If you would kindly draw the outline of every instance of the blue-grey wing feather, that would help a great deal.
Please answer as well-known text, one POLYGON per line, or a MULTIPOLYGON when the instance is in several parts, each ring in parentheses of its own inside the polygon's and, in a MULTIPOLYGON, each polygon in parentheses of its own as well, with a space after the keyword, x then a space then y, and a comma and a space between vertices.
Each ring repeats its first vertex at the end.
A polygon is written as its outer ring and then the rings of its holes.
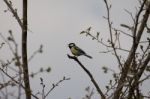
POLYGON ((84 55, 88 57, 89 58, 93 58, 91 56, 86 54, 83 50, 76 46, 74 48, 78 51, 77 55, 80 56, 80 55, 84 55))

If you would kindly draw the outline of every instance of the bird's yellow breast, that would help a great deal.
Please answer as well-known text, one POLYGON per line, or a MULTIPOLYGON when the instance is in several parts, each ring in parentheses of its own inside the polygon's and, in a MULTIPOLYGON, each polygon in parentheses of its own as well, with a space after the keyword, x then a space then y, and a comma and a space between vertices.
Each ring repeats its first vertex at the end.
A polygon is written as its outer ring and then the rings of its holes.
POLYGON ((71 49, 72 54, 76 56, 78 56, 78 50, 73 47, 71 49))

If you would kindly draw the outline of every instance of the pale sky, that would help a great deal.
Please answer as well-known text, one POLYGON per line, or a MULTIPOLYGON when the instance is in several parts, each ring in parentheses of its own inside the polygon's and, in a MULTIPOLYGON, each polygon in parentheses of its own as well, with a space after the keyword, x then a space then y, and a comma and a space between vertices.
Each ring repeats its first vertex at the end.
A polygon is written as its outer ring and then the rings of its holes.
MULTIPOLYGON (((100 88, 104 90, 106 85, 111 78, 110 74, 104 74, 102 70, 102 66, 107 66, 113 69, 118 70, 116 65, 117 61, 112 55, 105 54, 101 54, 98 52, 105 50, 105 47, 102 46, 95 41, 91 40, 92 39, 84 35, 80 35, 80 32, 86 29, 91 26, 93 33, 100 32, 102 37, 107 40, 108 36, 108 29, 106 20, 102 17, 106 15, 105 5, 103 0, 29 0, 28 5, 28 24, 29 28, 32 32, 28 31, 28 57, 38 48, 40 44, 44 44, 44 53, 36 56, 29 64, 30 72, 34 72, 38 71, 40 67, 46 67, 50 66, 53 70, 48 74, 40 74, 33 79, 31 79, 31 87, 34 93, 40 90, 41 92, 40 79, 38 78, 42 77, 46 86, 46 90, 50 89, 52 83, 54 83, 63 78, 63 76, 69 77, 72 79, 62 83, 49 95, 47 99, 67 99, 69 96, 73 99, 81 99, 85 94, 84 88, 88 86, 94 87, 86 73, 80 68, 77 63, 72 60, 68 59, 67 54, 71 54, 68 47, 68 43, 73 42, 75 43, 93 57, 92 60, 85 57, 78 57, 81 61, 91 72, 99 84, 100 88)), ((112 4, 111 16, 115 27, 119 27, 120 23, 132 24, 130 16, 123 9, 127 9, 130 11, 135 11, 135 5, 137 4, 137 0, 109 0, 112 4)), ((4 10, 8 8, 2 0, 0 2, 0 33, 6 36, 9 29, 13 29, 12 30, 19 44, 21 40, 21 30, 18 24, 10 12, 4 13, 4 10)), ((12 0, 14 7, 18 7, 18 12, 20 16, 22 15, 20 8, 22 8, 21 0, 12 0)), ((0 59, 6 58, 7 60, 10 54, 6 45, 2 51, 0 59)), ((130 47, 125 45, 132 40, 126 40, 126 38, 122 37, 122 43, 125 48, 129 48, 130 47)), ((93 99, 98 99, 99 95, 97 93, 94 89, 95 94, 93 99)))

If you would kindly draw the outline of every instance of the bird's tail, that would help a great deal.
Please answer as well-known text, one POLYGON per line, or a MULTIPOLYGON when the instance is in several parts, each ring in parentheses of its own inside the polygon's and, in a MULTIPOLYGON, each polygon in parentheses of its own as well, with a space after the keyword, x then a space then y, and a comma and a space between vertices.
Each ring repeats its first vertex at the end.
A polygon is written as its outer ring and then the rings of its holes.
POLYGON ((92 59, 92 57, 90 55, 85 54, 83 55, 89 58, 92 59))

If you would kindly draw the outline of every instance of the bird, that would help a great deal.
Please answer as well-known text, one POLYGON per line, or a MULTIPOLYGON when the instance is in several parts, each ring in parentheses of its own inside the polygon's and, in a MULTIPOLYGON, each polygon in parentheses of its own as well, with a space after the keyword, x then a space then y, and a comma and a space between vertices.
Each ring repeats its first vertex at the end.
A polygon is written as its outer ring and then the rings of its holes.
POLYGON ((92 59, 92 57, 84 52, 82 49, 75 45, 77 44, 74 43, 69 43, 68 46, 70 49, 70 50, 74 56, 77 56, 75 57, 83 55, 91 59, 92 59))

